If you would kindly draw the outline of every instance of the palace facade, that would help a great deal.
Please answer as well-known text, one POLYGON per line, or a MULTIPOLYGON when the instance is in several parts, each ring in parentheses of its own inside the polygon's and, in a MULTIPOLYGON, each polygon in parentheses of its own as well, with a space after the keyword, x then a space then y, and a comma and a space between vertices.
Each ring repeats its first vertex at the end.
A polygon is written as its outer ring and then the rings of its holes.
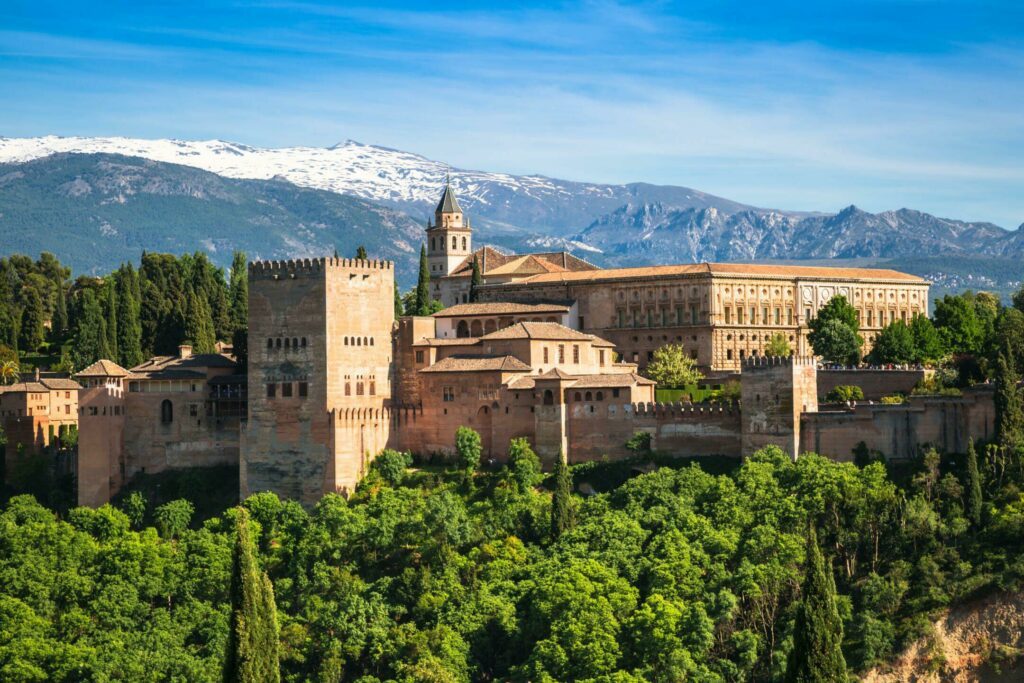
MULTIPOLYGON (((982 388, 959 397, 913 399, 902 405, 819 406, 818 368, 807 342, 807 322, 835 295, 845 295, 858 310, 867 346, 883 325, 928 311, 928 283, 913 276, 885 270, 726 264, 695 264, 604 270, 564 253, 506 255, 489 248, 472 250, 472 231, 450 187, 446 187, 427 235, 433 291, 448 307, 431 317, 393 317, 394 269, 389 261, 330 258, 253 262, 249 268, 248 369, 243 376, 227 355, 194 356, 184 347, 177 358, 157 358, 129 371, 103 360, 76 376, 84 386, 80 400, 79 497, 84 504, 101 504, 136 472, 237 461, 241 496, 268 489, 311 506, 325 492, 351 493, 376 453, 385 447, 451 457, 457 428, 466 425, 481 434, 485 458, 503 460, 510 438, 527 438, 548 466, 561 456, 572 462, 629 455, 623 444, 638 430, 649 433, 657 450, 682 456, 742 456, 771 443, 793 456, 810 449, 848 460, 859 441, 892 457, 910 457, 924 441, 953 452, 963 448, 968 437, 985 438, 993 429, 992 393, 982 388), (740 372, 741 404, 659 404, 643 369, 655 349, 667 343, 680 343, 707 371, 740 372), (791 358, 765 358, 765 344, 774 333, 784 335, 794 352, 791 358), (483 275, 476 302, 467 301, 474 259, 483 275)), ((873 395, 916 381, 901 375, 871 377, 873 395)))

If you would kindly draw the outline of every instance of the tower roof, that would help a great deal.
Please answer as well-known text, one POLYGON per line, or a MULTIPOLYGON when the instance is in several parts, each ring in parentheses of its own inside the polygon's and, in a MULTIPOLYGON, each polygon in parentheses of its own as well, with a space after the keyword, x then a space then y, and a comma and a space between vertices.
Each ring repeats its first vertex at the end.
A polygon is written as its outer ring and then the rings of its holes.
POLYGON ((435 211, 437 213, 463 213, 459 205, 451 185, 450 177, 446 179, 446 183, 443 194, 435 211))

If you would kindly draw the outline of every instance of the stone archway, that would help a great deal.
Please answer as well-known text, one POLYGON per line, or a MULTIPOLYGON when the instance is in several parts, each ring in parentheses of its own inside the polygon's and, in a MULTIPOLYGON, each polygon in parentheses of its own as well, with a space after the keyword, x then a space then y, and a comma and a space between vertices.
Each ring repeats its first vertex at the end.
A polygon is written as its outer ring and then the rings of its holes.
POLYGON ((456 332, 456 336, 459 338, 466 338, 470 336, 469 328, 468 323, 464 320, 460 320, 457 325, 456 332))
POLYGON ((483 335, 483 329, 480 320, 473 320, 471 324, 470 330, 471 330, 470 336, 475 337, 479 337, 483 335))

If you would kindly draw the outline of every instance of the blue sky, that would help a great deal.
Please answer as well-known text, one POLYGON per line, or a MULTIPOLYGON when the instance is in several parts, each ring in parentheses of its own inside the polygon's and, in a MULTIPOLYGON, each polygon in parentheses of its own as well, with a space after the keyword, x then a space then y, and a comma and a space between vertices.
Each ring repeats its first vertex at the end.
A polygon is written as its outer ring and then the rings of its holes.
POLYGON ((1024 222, 1024 3, 967 1, 739 2, 704 0, 682 3, 463 3, 165 2, 6 2, 0 14, 0 136, 109 135, 231 140, 260 146, 329 145, 348 138, 412 151, 462 167, 609 182, 641 181, 685 185, 763 207, 834 211, 852 203, 872 211, 908 206, 949 217, 991 221, 1011 229, 1024 222))

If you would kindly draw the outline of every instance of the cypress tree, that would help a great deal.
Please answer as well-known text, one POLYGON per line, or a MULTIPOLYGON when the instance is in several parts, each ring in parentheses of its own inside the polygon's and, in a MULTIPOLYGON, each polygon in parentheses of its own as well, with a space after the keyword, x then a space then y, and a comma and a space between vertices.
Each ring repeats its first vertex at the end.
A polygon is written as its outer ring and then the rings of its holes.
POLYGON ((571 496, 572 485, 570 472, 563 453, 560 453, 556 461, 554 469, 554 489, 551 507, 551 535, 553 540, 557 540, 566 531, 572 528, 574 524, 571 496))
POLYGON ((1000 353, 996 366, 996 391, 995 395, 996 419, 996 432, 999 445, 1013 452, 1024 445, 1024 403, 1019 386, 1019 378, 1013 362, 1005 353, 1000 353))
POLYGON ((34 287, 24 286, 21 290, 22 309, 19 339, 19 348, 27 352, 37 350, 43 343, 45 336, 44 318, 45 314, 41 295, 34 287))
POLYGON ((141 363, 144 359, 141 348, 140 302, 137 297, 137 277, 132 266, 128 265, 119 271, 117 281, 117 341, 118 361, 124 368, 131 368, 141 363))
POLYGON ((234 330, 247 328, 248 308, 248 285, 247 258, 245 252, 235 251, 233 258, 230 275, 231 324, 234 330))
POLYGON ((190 341, 195 353, 214 353, 216 349, 216 336, 210 308, 205 299, 194 292, 189 292, 187 302, 185 324, 185 340, 190 341))
POLYGON ((106 327, 102 308, 93 290, 86 289, 81 292, 81 315, 78 321, 75 342, 71 352, 75 368, 84 368, 102 358, 111 359, 106 334, 106 327))
POLYGON ((404 309, 397 280, 394 284, 394 315, 396 320, 404 315, 404 309))
POLYGON ((51 321, 51 339, 58 344, 65 339, 69 326, 66 293, 65 287, 63 281, 55 281, 55 302, 53 315, 51 321))
POLYGON ((356 254, 356 259, 367 260, 368 258, 367 252, 364 246, 360 245, 357 249, 356 254))
POLYGON ((118 350, 119 346, 118 321, 117 280, 117 274, 114 274, 105 285, 104 299, 105 297, 104 315, 106 322, 106 331, 109 353, 109 358, 117 361, 120 357, 118 350))
POLYGON ((272 584, 267 576, 257 565, 247 509, 238 507, 235 523, 236 537, 233 555, 233 568, 231 584, 232 615, 228 651, 223 674, 224 683, 276 683, 280 681, 279 660, 279 632, 272 584))
POLYGON ((833 683, 847 680, 846 665, 841 649, 843 630, 835 600, 835 585, 831 569, 826 563, 817 542, 815 530, 811 525, 808 535, 806 568, 801 601, 798 606, 794 631, 794 644, 788 658, 784 681, 788 683, 833 683))
POLYGON ((469 295, 469 302, 476 302, 479 294, 479 287, 482 283, 482 276, 478 259, 475 255, 472 264, 472 271, 469 295))
POLYGON ((974 527, 978 528, 981 524, 982 502, 982 491, 976 451, 973 438, 968 442, 967 463, 967 514, 974 527))
POLYGON ((430 276, 425 245, 424 243, 421 247, 419 266, 419 272, 416 293, 416 315, 430 315, 430 276))

